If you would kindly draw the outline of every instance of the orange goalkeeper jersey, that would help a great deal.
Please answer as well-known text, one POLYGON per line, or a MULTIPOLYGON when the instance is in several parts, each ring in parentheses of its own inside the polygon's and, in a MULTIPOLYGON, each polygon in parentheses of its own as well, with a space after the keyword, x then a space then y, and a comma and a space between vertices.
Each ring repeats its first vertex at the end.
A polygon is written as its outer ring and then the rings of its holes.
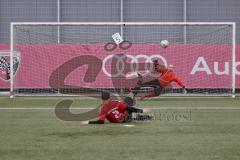
POLYGON ((170 85, 171 82, 174 81, 180 86, 183 88, 184 88, 184 84, 183 83, 176 75, 173 71, 167 68, 166 68, 161 67, 155 70, 160 73, 161 73, 161 76, 159 78, 159 82, 162 87, 168 87, 166 86, 170 85))

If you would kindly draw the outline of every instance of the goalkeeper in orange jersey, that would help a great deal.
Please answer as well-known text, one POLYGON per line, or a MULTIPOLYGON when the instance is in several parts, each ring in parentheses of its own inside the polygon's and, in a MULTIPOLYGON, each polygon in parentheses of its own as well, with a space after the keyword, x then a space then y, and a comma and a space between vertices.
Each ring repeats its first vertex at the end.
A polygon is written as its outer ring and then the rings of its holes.
MULTIPOLYGON (((137 85, 138 86, 134 88, 134 90, 143 86, 154 86, 154 87, 153 91, 152 91, 146 95, 142 96, 141 99, 142 100, 145 98, 159 96, 164 88, 165 88, 170 85, 172 81, 176 82, 179 86, 183 88, 186 93, 185 85, 183 83, 176 75, 172 70, 164 66, 159 64, 157 60, 154 60, 153 62, 154 68, 154 72, 160 73, 161 74, 160 77, 151 81, 145 82, 143 82, 143 78, 142 75, 138 74, 139 79, 137 85)), ((136 95, 136 92, 135 93, 136 95)))

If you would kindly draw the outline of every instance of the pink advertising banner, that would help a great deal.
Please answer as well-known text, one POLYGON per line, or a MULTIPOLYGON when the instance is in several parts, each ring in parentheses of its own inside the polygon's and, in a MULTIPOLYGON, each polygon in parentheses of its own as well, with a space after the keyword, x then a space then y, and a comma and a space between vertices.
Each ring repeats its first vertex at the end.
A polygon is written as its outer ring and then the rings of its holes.
MULTIPOLYGON (((154 59, 158 59, 160 63, 171 67, 178 76, 185 84, 189 88, 231 88, 232 84, 232 51, 231 45, 227 44, 172 44, 166 49, 161 48, 159 44, 133 44, 130 49, 124 50, 117 48, 111 52, 104 50, 104 44, 62 44, 58 45, 54 44, 39 44, 23 45, 25 44, 16 46, 16 49, 21 53, 20 64, 16 72, 14 79, 14 84, 16 88, 37 88, 68 87, 102 88, 123 87, 128 87, 132 85, 136 82, 136 70, 140 70, 144 74, 148 65, 143 63, 149 63, 154 59), (126 55, 121 59, 121 54, 126 55), (135 63, 141 63, 140 67, 135 63)), ((237 87, 240 88, 240 45, 237 46, 236 79, 237 87)), ((4 80, 4 73, 0 73, 0 88, 9 88, 9 81, 4 80)), ((8 45, 0 44, 0 50, 9 48, 8 45)))

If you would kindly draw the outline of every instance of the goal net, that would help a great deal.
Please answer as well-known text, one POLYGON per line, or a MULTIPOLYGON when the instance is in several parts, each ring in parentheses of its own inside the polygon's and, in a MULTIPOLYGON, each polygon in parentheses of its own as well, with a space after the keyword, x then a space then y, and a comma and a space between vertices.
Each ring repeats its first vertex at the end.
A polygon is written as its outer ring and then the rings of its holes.
MULTIPOLYGON (((16 75, 12 75, 11 84, 11 94, 16 95, 80 95, 95 94, 104 90, 107 90, 118 93, 126 93, 127 89, 135 86, 137 82, 137 74, 138 72, 145 76, 144 81, 155 79, 160 75, 151 72, 153 60, 158 60, 160 64, 164 65, 173 70, 176 74, 184 83, 187 89, 187 93, 183 93, 183 90, 173 82, 164 91, 161 95, 197 95, 201 96, 226 95, 233 95, 235 91, 235 23, 192 23, 170 22, 166 23, 162 22, 147 23, 131 22, 120 23, 116 22, 102 23, 11 23, 11 51, 16 51, 20 53, 21 57, 16 75), (166 39, 170 44, 167 48, 161 47, 160 42, 166 39)), ((13 72, 13 66, 11 65, 11 69, 13 72)))

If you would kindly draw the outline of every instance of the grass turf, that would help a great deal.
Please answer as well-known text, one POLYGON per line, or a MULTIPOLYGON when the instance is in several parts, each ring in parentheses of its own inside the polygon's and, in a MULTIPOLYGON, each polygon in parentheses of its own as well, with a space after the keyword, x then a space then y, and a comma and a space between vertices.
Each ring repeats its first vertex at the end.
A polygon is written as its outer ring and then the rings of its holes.
MULTIPOLYGON (((119 159, 144 160, 148 159, 157 160, 198 160, 202 159, 231 160, 240 160, 240 99, 222 98, 162 98, 143 101, 138 103, 139 107, 150 108, 154 107, 158 109, 153 110, 157 118, 151 122, 137 122, 135 127, 127 128, 117 124, 111 124, 96 126, 83 126, 76 122, 67 122, 59 120, 55 115, 53 110, 17 110, 13 108, 17 107, 32 108, 53 108, 62 98, 54 98, 43 97, 39 98, 17 98, 13 99, 5 98, 0 98, 0 108, 12 108, 12 110, 6 109, 0 109, 0 159, 11 160, 41 159, 76 160, 82 159, 87 160, 106 160, 119 159), (217 107, 220 109, 205 109, 208 107, 217 107), (190 109, 183 109, 180 107, 186 107, 190 109), (239 109, 234 109, 233 107, 239 107, 239 109)), ((71 98, 74 102, 73 107, 94 107, 100 103, 98 99, 71 98)), ((74 110, 74 112, 82 112, 79 110, 74 110)))

